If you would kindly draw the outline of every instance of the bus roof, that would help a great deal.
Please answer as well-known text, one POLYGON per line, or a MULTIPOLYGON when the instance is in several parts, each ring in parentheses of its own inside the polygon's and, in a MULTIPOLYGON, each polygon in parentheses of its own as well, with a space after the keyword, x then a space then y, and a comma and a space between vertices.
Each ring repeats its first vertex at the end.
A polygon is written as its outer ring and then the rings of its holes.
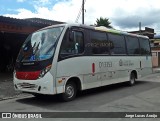
POLYGON ((135 36, 136 37, 149 38, 146 36, 135 34, 130 33, 123 31, 112 29, 102 26, 99 27, 95 27, 95 30, 105 31, 106 32, 118 34, 123 35, 135 36))
POLYGON ((86 25, 80 24, 58 24, 50 26, 40 29, 42 30, 43 29, 45 29, 54 27, 63 26, 70 27, 74 26, 75 27, 79 27, 89 29, 102 31, 106 32, 113 33, 121 35, 125 35, 137 37, 146 38, 148 39, 148 37, 146 36, 135 34, 130 33, 118 30, 112 29, 102 26, 98 27, 86 25))

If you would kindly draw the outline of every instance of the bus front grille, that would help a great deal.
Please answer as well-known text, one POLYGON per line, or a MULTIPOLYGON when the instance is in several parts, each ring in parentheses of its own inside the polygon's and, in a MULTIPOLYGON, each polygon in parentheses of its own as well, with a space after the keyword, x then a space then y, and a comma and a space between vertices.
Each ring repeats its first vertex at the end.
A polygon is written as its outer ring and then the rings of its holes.
POLYGON ((17 87, 21 89, 30 89, 34 90, 37 89, 38 86, 34 84, 26 83, 21 83, 17 84, 17 87))

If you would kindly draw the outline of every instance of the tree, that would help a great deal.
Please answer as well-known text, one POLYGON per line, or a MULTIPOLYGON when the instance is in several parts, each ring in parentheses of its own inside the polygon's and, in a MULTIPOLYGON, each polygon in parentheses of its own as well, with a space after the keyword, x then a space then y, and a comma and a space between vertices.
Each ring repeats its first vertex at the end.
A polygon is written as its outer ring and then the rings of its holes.
POLYGON ((108 18, 99 17, 101 18, 99 20, 97 17, 96 24, 94 25, 99 26, 104 26, 108 28, 114 28, 110 25, 111 23, 108 18))

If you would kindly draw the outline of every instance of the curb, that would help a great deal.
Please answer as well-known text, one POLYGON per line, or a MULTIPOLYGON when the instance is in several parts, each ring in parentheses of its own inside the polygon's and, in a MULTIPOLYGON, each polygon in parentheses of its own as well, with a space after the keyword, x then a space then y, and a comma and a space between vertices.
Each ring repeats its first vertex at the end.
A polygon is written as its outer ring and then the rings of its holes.
POLYGON ((160 73, 160 70, 154 70, 153 73, 160 73))
POLYGON ((10 97, 0 98, 0 101, 12 99, 19 97, 17 96, 12 96, 14 97, 10 97))
POLYGON ((31 95, 24 94, 20 94, 18 95, 17 95, 9 97, 0 98, 0 102, 1 101, 12 99, 19 98, 22 96, 23 97, 29 97, 31 95))

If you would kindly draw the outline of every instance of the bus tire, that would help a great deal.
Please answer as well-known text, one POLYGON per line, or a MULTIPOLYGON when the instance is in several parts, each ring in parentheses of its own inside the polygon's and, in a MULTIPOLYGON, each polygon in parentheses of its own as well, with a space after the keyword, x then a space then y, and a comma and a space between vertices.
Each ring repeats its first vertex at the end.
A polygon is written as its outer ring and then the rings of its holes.
POLYGON ((131 86, 135 85, 135 82, 136 78, 134 73, 132 72, 130 76, 130 79, 128 83, 130 87, 131 86))
POLYGON ((62 95, 61 93, 61 99, 66 102, 69 101, 73 100, 76 96, 77 92, 76 84, 75 83, 71 81, 72 82, 69 82, 66 84, 65 91, 62 95))

